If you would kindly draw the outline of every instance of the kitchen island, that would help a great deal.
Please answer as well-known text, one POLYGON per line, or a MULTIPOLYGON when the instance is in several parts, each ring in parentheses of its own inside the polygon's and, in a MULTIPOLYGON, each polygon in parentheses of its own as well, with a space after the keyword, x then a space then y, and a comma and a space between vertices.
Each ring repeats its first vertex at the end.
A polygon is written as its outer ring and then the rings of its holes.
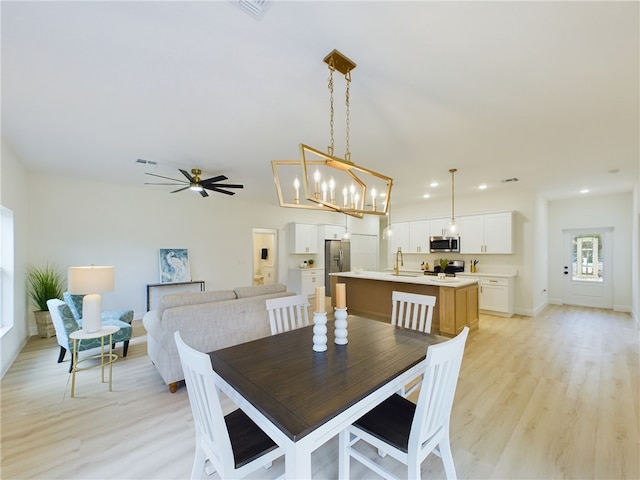
MULTIPOLYGON (((392 309, 392 294, 393 290, 436 296, 436 304, 433 314, 431 332, 454 337, 466 326, 473 330, 478 328, 478 284, 477 279, 450 277, 440 280, 436 277, 417 274, 403 274, 397 275, 387 272, 364 271, 360 272, 340 272, 331 274, 331 291, 335 292, 334 283, 346 283, 346 303, 349 314, 368 316, 386 322, 390 321, 392 309)), ((335 296, 332 296, 332 305, 335 305, 335 296)))

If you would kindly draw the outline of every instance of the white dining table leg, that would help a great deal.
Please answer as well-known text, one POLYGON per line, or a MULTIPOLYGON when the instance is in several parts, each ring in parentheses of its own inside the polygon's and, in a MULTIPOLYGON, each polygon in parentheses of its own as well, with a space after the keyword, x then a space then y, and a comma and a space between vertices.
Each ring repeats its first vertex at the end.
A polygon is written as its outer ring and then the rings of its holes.
POLYGON ((312 450, 305 446, 303 442, 297 442, 289 444, 285 448, 285 479, 298 480, 311 479, 311 456, 312 450))

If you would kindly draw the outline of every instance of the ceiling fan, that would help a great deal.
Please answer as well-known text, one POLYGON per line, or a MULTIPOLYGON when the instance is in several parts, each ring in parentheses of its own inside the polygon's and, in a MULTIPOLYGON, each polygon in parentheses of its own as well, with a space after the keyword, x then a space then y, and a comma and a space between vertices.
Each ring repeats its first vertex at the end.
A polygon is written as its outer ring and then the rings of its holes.
POLYGON ((174 193, 189 189, 199 192, 202 197, 209 196, 206 190, 209 190, 228 195, 233 195, 236 193, 226 189, 232 189, 243 188, 243 184, 235 184, 217 183, 228 179, 225 175, 220 175, 202 180, 200 176, 202 172, 200 169, 192 168, 190 173, 182 169, 178 170, 185 176, 187 180, 176 179, 146 172, 146 174, 152 176, 170 180, 175 183, 145 183, 145 185, 186 185, 170 193, 174 193))

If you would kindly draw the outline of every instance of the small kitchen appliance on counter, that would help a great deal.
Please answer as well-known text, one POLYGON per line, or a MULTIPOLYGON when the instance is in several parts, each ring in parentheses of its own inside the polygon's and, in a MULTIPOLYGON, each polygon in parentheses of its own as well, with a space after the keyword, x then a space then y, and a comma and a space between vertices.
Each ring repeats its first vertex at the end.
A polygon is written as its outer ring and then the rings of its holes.
MULTIPOLYGON (((447 277, 455 277, 455 274, 459 272, 464 272, 464 260, 451 260, 447 266, 444 271, 447 277)), ((436 276, 440 273, 442 273, 442 269, 439 265, 439 260, 434 263, 434 270, 425 270, 424 275, 436 276)))

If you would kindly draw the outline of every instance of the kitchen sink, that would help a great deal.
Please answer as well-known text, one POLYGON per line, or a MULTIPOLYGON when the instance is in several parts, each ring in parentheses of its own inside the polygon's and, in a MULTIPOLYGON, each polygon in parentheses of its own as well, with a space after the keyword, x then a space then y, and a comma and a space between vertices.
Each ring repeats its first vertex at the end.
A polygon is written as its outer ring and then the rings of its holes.
POLYGON ((402 274, 390 274, 393 276, 398 277, 421 277, 424 275, 422 274, 400 273, 402 274))

